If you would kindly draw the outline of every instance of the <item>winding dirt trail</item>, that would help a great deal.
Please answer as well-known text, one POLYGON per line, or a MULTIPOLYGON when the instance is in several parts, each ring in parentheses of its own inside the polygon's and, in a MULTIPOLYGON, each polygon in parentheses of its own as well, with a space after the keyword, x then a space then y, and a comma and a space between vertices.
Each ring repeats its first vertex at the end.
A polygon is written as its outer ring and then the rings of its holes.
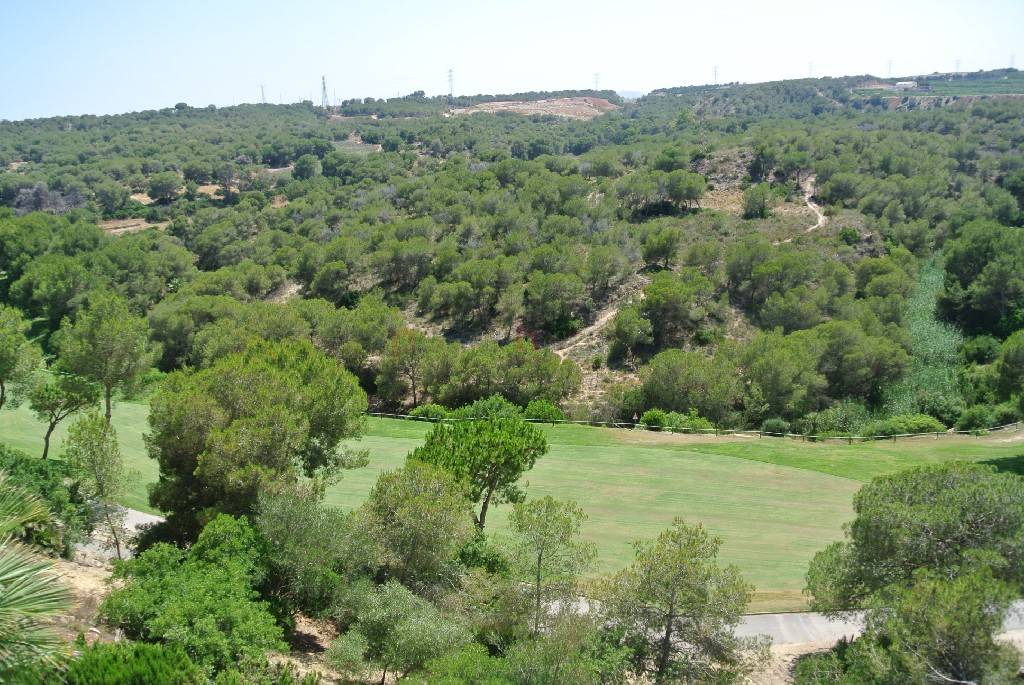
MULTIPOLYGON (((816 223, 805 230, 804 233, 811 233, 825 226, 828 222, 828 218, 823 212, 821 206, 814 202, 813 198, 816 188, 816 178, 813 174, 809 174, 800 184, 804 194, 805 205, 816 215, 816 223)), ((783 244, 792 242, 795 237, 791 237, 784 240, 773 243, 773 245, 783 244)))
POLYGON ((602 330, 615 316, 621 307, 635 301, 640 301, 644 299, 643 287, 647 284, 648 279, 639 279, 634 282, 618 299, 602 310, 593 323, 587 326, 568 338, 553 345, 550 349, 563 359, 567 357, 568 352, 594 340, 599 337, 602 330))
POLYGON ((812 200, 816 189, 816 178, 813 174, 809 174, 804 180, 801 185, 804 191, 805 204, 814 212, 817 218, 816 223, 805 231, 808 233, 818 229, 826 225, 828 221, 828 217, 823 212, 820 206, 812 200))
POLYGON ((560 346, 552 349, 560 358, 565 359, 568 352, 586 342, 590 341, 619 311, 619 305, 618 303, 610 307, 600 314, 596 320, 590 325, 581 330, 571 337, 562 342, 560 346))

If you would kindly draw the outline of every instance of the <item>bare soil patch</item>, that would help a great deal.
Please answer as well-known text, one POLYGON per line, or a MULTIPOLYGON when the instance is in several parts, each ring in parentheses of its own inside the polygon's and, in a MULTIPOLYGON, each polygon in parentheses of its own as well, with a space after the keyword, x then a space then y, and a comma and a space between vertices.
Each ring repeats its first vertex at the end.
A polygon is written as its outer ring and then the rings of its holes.
POLYGON ((493 113, 505 111, 528 115, 538 114, 543 115, 552 115, 575 119, 588 120, 619 108, 618 106, 603 98, 589 97, 572 97, 533 101, 503 101, 487 102, 466 108, 457 108, 452 111, 453 115, 472 114, 478 112, 488 112, 493 113))
POLYGON ((285 196, 281 195, 276 195, 271 200, 271 207, 275 208, 279 208, 289 205, 289 200, 285 196))
POLYGON ((300 283, 288 280, 266 296, 265 300, 269 302, 278 303, 284 303, 295 298, 300 294, 302 287, 300 283))
POLYGON ((707 209, 720 211, 739 216, 742 212, 743 195, 742 191, 733 189, 723 190, 716 190, 709 191, 701 198, 700 203, 702 209, 707 209))
POLYGON ((262 170, 261 173, 272 175, 276 175, 292 171, 294 167, 291 163, 285 167, 273 168, 268 167, 262 170))
POLYGON ((171 222, 148 223, 145 219, 137 218, 131 218, 129 219, 115 219, 100 221, 98 225, 102 230, 111 235, 120 235, 139 232, 147 229, 151 229, 163 230, 171 222))
POLYGON ((97 613, 99 606, 109 590, 108 582, 111 574, 111 569, 108 563, 86 555, 78 554, 75 561, 61 559, 55 560, 54 569, 61 581, 68 587, 71 597, 71 610, 54 618, 53 625, 57 632, 69 642, 75 639, 79 633, 83 634, 89 644, 98 641, 111 641, 115 639, 115 633, 99 622, 97 613))
POLYGON ((196 188, 196 194, 203 194, 208 195, 212 197, 216 196, 217 192, 221 190, 221 186, 218 184, 206 184, 200 185, 196 188))
POLYGON ((130 195, 131 199, 144 205, 149 205, 154 203, 154 199, 150 198, 148 194, 144 193, 135 193, 130 195))
POLYGON ((747 169, 751 155, 749 150, 741 148, 730 148, 721 150, 715 150, 709 156, 698 163, 695 170, 705 176, 715 191, 739 190, 747 174, 747 169))
POLYGON ((750 685, 783 685, 793 682, 793 671, 796 661, 804 655, 829 650, 834 644, 833 640, 807 643, 778 645, 772 645, 770 649, 770 657, 767 663, 760 669, 749 677, 746 682, 750 685))
POLYGON ((335 143, 335 147, 339 150, 345 152, 365 153, 382 151, 382 145, 366 143, 357 132, 353 132, 348 135, 346 139, 335 143))

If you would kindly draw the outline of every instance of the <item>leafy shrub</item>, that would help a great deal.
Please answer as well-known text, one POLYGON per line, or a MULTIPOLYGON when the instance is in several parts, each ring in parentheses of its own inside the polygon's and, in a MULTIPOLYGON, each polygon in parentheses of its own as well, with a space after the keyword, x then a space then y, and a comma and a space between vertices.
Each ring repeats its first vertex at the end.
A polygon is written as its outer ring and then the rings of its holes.
POLYGON ((918 400, 918 407, 921 412, 934 417, 947 426, 953 424, 966 407, 961 397, 951 396, 943 392, 922 393, 918 400))
POLYGON ((710 421, 698 415, 696 408, 691 408, 688 413, 670 412, 666 415, 666 427, 670 430, 678 430, 683 432, 690 431, 700 431, 711 430, 715 428, 714 424, 710 421))
POLYGON ((459 650, 472 639, 470 634, 462 625, 445 617, 431 604, 396 582, 390 581, 371 592, 355 626, 333 643, 327 653, 327 661, 344 672, 358 674, 367 666, 384 671, 405 673, 422 667, 425 662, 459 650))
POLYGON ((979 364, 983 365, 991 363, 997 359, 1001 350, 1001 343, 998 339, 990 335, 982 335, 965 340, 961 347, 960 354, 963 361, 968 364, 979 364))
POLYGON ((26 541, 65 555, 69 554, 73 544, 82 540, 91 532, 94 524, 93 510, 80 492, 74 475, 65 462, 31 457, 21 452, 0 444, 0 471, 5 472, 9 482, 41 497, 52 514, 52 520, 46 524, 30 528, 25 537, 26 541))
POLYGON ((984 405, 974 405, 964 410, 957 421, 955 426, 957 430, 964 431, 970 431, 983 430, 993 426, 994 419, 991 407, 984 405))
POLYGON ((849 400, 845 400, 821 411, 809 414, 798 421, 794 422, 794 426, 800 432, 806 435, 847 435, 858 433, 863 425, 869 421, 869 412, 863 404, 849 400))
POLYGON ((218 673, 213 685, 318 685, 321 681, 319 674, 314 672, 301 675, 293 664, 270 664, 264 663, 240 670, 234 669, 218 673))
POLYGON ((541 421, 554 423, 558 421, 565 421, 565 414, 556 406, 548 400, 540 399, 534 399, 527 406, 524 413, 524 418, 536 421, 541 421))
POLYGON ((798 659, 793 670, 794 683, 798 685, 830 685, 843 682, 844 673, 849 667, 847 656, 853 643, 843 637, 831 650, 824 652, 809 654, 798 659))
POLYGON ((65 682, 69 685, 201 685, 207 682, 206 674, 190 660, 180 646, 139 643, 98 643, 86 649, 79 658, 71 662, 65 676, 65 682))
POLYGON ((410 416, 432 421, 439 421, 449 417, 449 410, 440 404, 431 403, 427 403, 417 407, 410 411, 410 416))
POLYGON ((761 429, 764 433, 781 434, 789 433, 790 429, 790 423, 781 418, 768 418, 762 424, 761 429))
POLYGON ((513 404, 500 395, 493 395, 487 398, 478 400, 450 412, 449 418, 521 418, 523 413, 522 408, 513 404))
POLYGON ((192 549, 186 552, 165 543, 158 543, 136 558, 116 564, 113 577, 124 584, 114 589, 100 607, 100 614, 113 625, 122 628, 131 638, 179 645, 200 666, 217 672, 243 663, 263 663, 266 650, 283 648, 282 632, 265 602, 259 601, 254 586, 264 574, 257 535, 246 521, 221 514, 205 527, 192 549))
POLYGON ((644 412, 640 419, 640 424, 644 425, 648 430, 655 431, 661 431, 667 424, 668 414, 660 409, 651 409, 644 412))
POLYGON ((933 417, 925 414, 905 414, 870 422, 863 427, 862 432, 864 436, 884 436, 941 432, 946 430, 945 426, 933 417))
POLYGON ((992 412, 994 426, 1002 426, 1020 421, 1021 417, 1021 411, 1017 404, 1012 401, 1007 401, 994 406, 992 412))

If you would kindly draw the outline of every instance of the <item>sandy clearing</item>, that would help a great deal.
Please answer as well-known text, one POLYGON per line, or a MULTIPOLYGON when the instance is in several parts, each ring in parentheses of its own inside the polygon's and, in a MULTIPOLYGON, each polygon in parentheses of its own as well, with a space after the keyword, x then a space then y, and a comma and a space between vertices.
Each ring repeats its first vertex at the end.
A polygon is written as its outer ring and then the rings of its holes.
POLYGON ((481 103, 467 108, 457 108, 450 112, 454 115, 472 114, 478 112, 496 113, 504 111, 513 112, 525 115, 552 115, 575 119, 585 120, 593 118, 620 108, 606 99, 593 97, 572 97, 532 101, 497 101, 481 103))
POLYGON ((169 225, 169 221, 154 223, 148 223, 145 219, 137 218, 132 218, 128 219, 115 219, 100 221, 97 225, 109 235, 121 235, 139 232, 149 229, 163 230, 169 225))

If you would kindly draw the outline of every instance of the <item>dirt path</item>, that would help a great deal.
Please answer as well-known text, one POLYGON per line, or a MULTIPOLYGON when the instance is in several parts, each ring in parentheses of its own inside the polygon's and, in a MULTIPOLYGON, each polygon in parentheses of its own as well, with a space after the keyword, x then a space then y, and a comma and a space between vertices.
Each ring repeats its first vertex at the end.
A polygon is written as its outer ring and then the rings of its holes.
POLYGON ((650 281, 646 277, 640 278, 633 276, 623 287, 617 300, 611 303, 601 311, 593 323, 587 326, 572 336, 553 345, 550 349, 563 359, 567 357, 568 352, 594 340, 598 338, 602 329, 615 317, 621 307, 636 301, 642 300, 644 296, 643 287, 650 281))
MULTIPOLYGON (((813 198, 816 188, 816 178, 813 174, 809 174, 800 184, 804 194, 805 205, 816 215, 816 223, 804 230, 804 233, 811 233, 825 226, 828 222, 828 218, 823 212, 821 206, 814 202, 813 198)), ((792 237, 772 244, 776 245, 783 244, 792 242, 794 238, 792 237)))
POLYGON ((812 173, 806 177, 801 185, 804 191, 805 204, 814 212, 817 218, 816 223, 805 231, 808 233, 827 225, 828 219, 818 204, 813 201, 813 197, 816 189, 816 178, 812 173))
POLYGON ((608 308, 600 314, 594 323, 581 330, 573 336, 562 342, 560 346, 551 349, 564 360, 568 352, 586 342, 590 341, 619 311, 619 304, 618 303, 608 308))

